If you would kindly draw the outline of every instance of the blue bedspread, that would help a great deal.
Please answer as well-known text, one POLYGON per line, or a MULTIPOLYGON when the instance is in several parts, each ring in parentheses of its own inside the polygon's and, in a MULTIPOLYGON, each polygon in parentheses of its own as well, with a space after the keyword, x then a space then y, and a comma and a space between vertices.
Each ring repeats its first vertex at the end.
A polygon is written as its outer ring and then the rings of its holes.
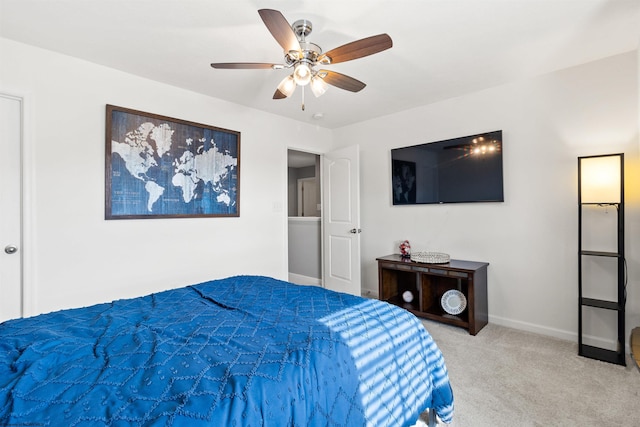
POLYGON ((257 276, 240 276, 124 300, 0 323, 0 425, 121 426, 141 425, 176 426, 392 426, 411 426, 422 411, 433 407, 444 422, 452 421, 453 398, 444 361, 438 348, 417 318, 406 311, 386 303, 257 276))

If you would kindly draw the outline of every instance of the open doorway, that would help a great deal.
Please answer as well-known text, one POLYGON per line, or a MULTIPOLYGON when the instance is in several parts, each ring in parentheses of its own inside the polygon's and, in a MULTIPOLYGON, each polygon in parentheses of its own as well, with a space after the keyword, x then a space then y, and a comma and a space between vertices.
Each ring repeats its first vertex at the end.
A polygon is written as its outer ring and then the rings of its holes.
POLYGON ((321 226, 322 222, 320 156, 316 154, 289 149, 288 154, 288 249, 289 281, 300 284, 322 286, 322 241, 321 226))

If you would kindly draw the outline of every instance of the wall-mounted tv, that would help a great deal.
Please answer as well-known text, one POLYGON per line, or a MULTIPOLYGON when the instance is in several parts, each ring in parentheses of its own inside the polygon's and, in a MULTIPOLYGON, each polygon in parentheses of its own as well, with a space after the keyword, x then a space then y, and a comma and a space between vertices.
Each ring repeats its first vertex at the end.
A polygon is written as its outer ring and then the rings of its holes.
POLYGON ((455 203, 472 202, 503 202, 503 153, 502 130, 417 145, 393 149, 391 151, 392 167, 392 196, 394 205, 455 203))

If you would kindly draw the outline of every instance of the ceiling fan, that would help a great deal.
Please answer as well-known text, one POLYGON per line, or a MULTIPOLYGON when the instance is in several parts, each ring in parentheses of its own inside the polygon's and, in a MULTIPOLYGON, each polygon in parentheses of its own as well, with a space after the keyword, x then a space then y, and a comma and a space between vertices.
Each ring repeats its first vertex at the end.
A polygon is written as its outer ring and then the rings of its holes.
MULTIPOLYGON (((292 95, 296 87, 309 85, 314 95, 318 97, 325 93, 329 85, 353 92, 357 92, 363 89, 366 84, 352 77, 333 71, 322 69, 316 70, 316 66, 324 66, 357 59, 383 51, 392 47, 392 39, 386 34, 380 34, 355 41, 341 46, 324 53, 318 45, 306 41, 306 37, 312 32, 312 23, 306 20, 299 20, 290 25, 280 11, 269 9, 259 9, 259 13, 268 30, 284 50, 284 63, 280 64, 266 63, 212 63, 211 66, 216 69, 293 69, 293 72, 282 80, 273 95, 273 99, 283 99, 292 95)), ((302 95, 302 108, 304 111, 304 89, 302 95)))

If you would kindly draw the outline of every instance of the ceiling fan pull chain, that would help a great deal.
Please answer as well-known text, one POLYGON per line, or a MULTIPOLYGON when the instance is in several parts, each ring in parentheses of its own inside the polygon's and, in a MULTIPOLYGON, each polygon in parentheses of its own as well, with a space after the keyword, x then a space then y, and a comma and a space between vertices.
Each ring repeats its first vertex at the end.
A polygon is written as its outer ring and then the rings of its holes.
POLYGON ((301 89, 302 97, 302 104, 301 106, 303 112, 305 109, 304 96, 305 90, 305 86, 303 86, 301 87, 302 91, 301 89))

